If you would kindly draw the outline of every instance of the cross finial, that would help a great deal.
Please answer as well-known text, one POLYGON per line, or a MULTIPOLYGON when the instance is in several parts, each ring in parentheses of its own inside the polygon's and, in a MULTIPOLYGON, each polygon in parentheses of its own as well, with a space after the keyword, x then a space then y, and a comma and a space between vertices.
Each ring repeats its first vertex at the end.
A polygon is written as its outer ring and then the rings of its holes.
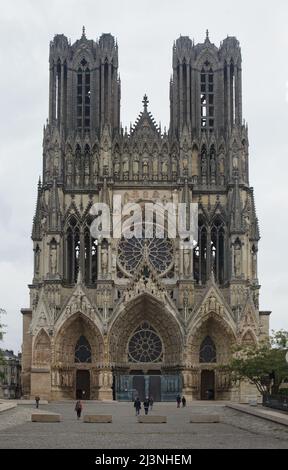
POLYGON ((86 37, 85 27, 83 24, 82 31, 82 37, 86 37))
POLYGON ((149 101, 147 95, 145 94, 142 101, 144 109, 144 111, 147 111, 147 109, 149 101))

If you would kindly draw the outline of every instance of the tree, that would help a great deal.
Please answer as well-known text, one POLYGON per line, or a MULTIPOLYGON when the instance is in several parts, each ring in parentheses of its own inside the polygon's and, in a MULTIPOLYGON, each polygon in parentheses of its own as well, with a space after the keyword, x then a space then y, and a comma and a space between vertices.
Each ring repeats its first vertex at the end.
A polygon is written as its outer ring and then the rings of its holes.
POLYGON ((278 331, 272 331, 272 335, 267 341, 259 343, 258 345, 240 346, 236 348, 233 357, 228 365, 228 369, 231 375, 233 381, 248 380, 256 386, 258 390, 262 395, 269 394, 277 394, 283 381, 288 378, 288 366, 285 357, 288 347, 288 331, 280 330, 278 331))

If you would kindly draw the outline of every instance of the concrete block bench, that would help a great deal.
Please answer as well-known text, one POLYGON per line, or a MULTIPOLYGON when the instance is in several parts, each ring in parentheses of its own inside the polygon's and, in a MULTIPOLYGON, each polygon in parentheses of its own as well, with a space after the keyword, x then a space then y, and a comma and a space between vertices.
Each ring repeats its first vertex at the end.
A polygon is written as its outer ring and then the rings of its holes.
POLYGON ((84 415, 83 420, 84 423, 112 423, 112 415, 84 415))
POLYGON ((145 415, 143 416, 138 416, 138 422, 141 423, 145 423, 149 424, 153 423, 156 424, 163 423, 167 423, 167 417, 165 416, 153 416, 145 415))
POLYGON ((220 416, 217 414, 192 414, 190 417, 190 423, 219 423, 220 421, 220 416))
POLYGON ((34 422, 47 423, 51 423, 60 422, 61 420, 61 414, 35 413, 31 415, 31 421, 34 422))

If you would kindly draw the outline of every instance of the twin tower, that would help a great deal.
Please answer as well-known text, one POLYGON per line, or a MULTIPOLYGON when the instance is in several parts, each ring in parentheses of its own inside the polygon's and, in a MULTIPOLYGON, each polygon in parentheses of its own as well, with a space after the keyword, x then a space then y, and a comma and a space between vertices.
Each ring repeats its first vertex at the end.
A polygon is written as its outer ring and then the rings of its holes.
MULTIPOLYGON (((98 41, 86 39, 84 27, 82 37, 72 45, 64 35, 56 35, 50 45, 50 78, 49 125, 56 125, 65 136, 72 132, 81 133, 89 132, 100 135, 106 123, 114 135, 123 132, 120 126, 120 112, 121 84, 118 71, 118 47, 112 34, 103 34, 98 41)), ((232 131, 233 126, 242 126, 241 52, 238 40, 234 37, 227 37, 218 48, 211 43, 207 31, 205 42, 195 45, 189 37, 181 35, 173 45, 173 75, 170 82, 170 125, 169 134, 178 138, 186 127, 190 133, 196 136, 203 132, 226 136, 232 131)))

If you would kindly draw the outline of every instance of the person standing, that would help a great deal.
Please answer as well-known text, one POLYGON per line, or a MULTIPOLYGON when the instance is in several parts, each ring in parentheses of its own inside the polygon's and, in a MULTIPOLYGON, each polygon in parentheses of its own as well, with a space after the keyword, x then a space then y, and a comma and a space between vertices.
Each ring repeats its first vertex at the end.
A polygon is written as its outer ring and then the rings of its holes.
POLYGON ((184 395, 182 398, 182 407, 185 407, 186 405, 186 399, 184 395))
POLYGON ((138 416, 140 414, 141 404, 139 397, 137 397, 134 402, 135 412, 136 410, 136 416, 138 416))
POLYGON ((182 397, 178 394, 176 398, 177 406, 177 408, 180 408, 181 398, 182 397))
POLYGON ((39 408, 40 397, 39 396, 35 396, 36 408, 39 408))
POLYGON ((149 399, 150 398, 146 397, 143 403, 144 408, 145 412, 145 415, 148 415, 149 405, 149 399))
POLYGON ((83 406, 82 405, 81 401, 79 400, 76 402, 75 409, 77 416, 77 420, 79 420, 81 416, 83 406))
POLYGON ((152 396, 151 395, 149 399, 150 411, 152 411, 153 407, 154 401, 152 396))

